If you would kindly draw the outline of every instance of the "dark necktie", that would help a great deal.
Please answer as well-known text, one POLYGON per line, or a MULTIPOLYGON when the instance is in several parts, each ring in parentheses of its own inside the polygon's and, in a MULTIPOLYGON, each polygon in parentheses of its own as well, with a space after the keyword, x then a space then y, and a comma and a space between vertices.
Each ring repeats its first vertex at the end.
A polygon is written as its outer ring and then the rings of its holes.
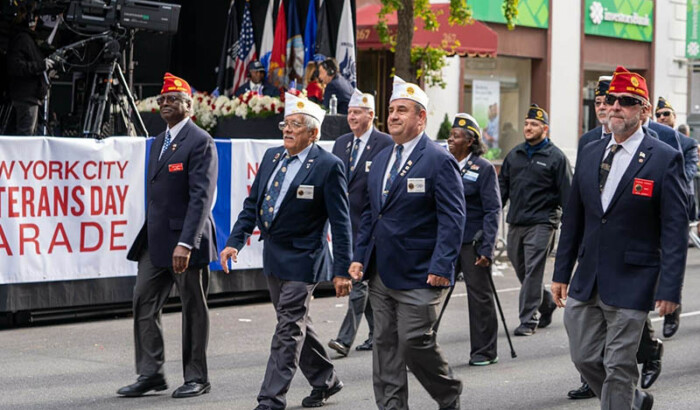
POLYGON ((612 133, 603 133, 603 137, 601 138, 605 139, 603 138, 611 137, 612 135, 612 133))
POLYGON ((621 145, 615 144, 610 147, 610 150, 608 154, 604 159, 600 166, 599 175, 599 182, 600 180, 599 188, 601 193, 603 192, 605 184, 609 174, 615 153, 620 146, 621 145))
POLYGON ((159 156, 159 161, 162 157, 162 156, 166 151, 170 145, 171 143, 171 135, 170 130, 166 130, 166 134, 163 146, 161 152, 159 156))
POLYGON ((283 181, 284 181, 288 166, 297 156, 290 157, 286 154, 282 163, 281 167, 276 174, 271 185, 267 192, 260 211, 261 217, 265 228, 269 228, 274 218, 274 208, 277 200, 280 194, 283 181))
POLYGON ((398 173, 399 168, 401 164, 401 155, 404 147, 401 145, 397 145, 396 149, 396 153, 395 160, 393 164, 386 182, 382 197, 382 204, 385 202, 389 192, 392 184, 398 173))
POLYGON ((350 172, 353 172, 355 168, 359 155, 359 149, 361 141, 361 139, 360 138, 356 138, 354 144, 351 154, 349 158, 349 168, 350 172))

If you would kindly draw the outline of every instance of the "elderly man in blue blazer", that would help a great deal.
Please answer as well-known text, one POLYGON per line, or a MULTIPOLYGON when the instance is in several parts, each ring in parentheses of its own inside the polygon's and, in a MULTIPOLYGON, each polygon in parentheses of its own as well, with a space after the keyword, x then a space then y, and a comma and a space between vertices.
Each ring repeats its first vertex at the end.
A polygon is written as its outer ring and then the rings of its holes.
POLYGON ((370 298, 375 320, 373 359, 373 378, 376 403, 379 409, 408 409, 407 366, 442 409, 459 409, 462 384, 453 375, 437 343, 434 328, 440 307, 444 302, 448 287, 454 284, 454 266, 461 246, 465 215, 463 188, 457 164, 454 157, 424 134, 428 96, 416 85, 395 77, 389 106, 388 127, 394 143, 376 156, 370 168, 367 185, 368 205, 363 212, 350 273, 356 279, 360 279, 366 269, 370 287, 370 298))
POLYGON ((206 355, 209 330, 209 320, 206 299, 209 277, 209 262, 215 260, 217 251, 214 221, 211 212, 217 180, 218 158, 214 142, 210 135, 191 121, 189 117, 192 107, 191 89, 185 80, 166 72, 161 94, 157 99, 161 115, 167 124, 166 131, 157 136, 151 148, 147 166, 147 213, 145 222, 127 255, 129 260, 139 261, 133 301, 137 382, 119 389, 118 394, 129 397, 140 396, 152 390, 158 391, 167 389, 164 373, 164 344, 160 318, 162 309, 175 283, 182 303, 182 355, 185 384, 173 391, 173 397, 178 398, 197 396, 210 391, 206 355))
POLYGON ((279 128, 283 131, 284 145, 266 150, 250 192, 220 256, 222 268, 228 273, 228 260, 237 261, 238 254, 257 225, 264 245, 263 252, 263 268, 273 305, 277 313, 278 323, 272 340, 270 356, 258 398, 257 410, 280 410, 286 408, 286 394, 298 366, 312 387, 312 393, 303 399, 302 407, 322 407, 328 398, 342 389, 343 385, 313 327, 309 314, 310 300, 318 282, 328 279, 326 266, 330 261, 326 224, 330 222, 333 238, 333 283, 338 297, 347 295, 352 287, 348 268, 351 256, 351 232, 346 179, 341 160, 314 143, 318 139, 325 111, 307 99, 287 93, 285 99, 285 117, 279 128))
POLYGON ((645 78, 619 66, 614 74, 606 101, 609 105, 608 125, 613 133, 612 137, 593 142, 584 148, 580 162, 596 166, 580 167, 575 174, 570 197, 565 209, 552 286, 553 298, 559 307, 566 305, 564 320, 569 338, 572 361, 601 401, 601 409, 652 409, 653 401, 651 394, 636 389, 638 374, 636 355, 645 321, 656 303, 660 316, 673 312, 680 302, 687 248, 687 222, 685 183, 682 178, 683 161, 681 153, 649 136, 642 124, 650 109, 645 78))
MULTIPOLYGON (((384 148, 393 144, 391 137, 373 127, 373 121, 375 117, 375 103, 374 96, 355 89, 349 103, 347 121, 352 132, 341 136, 336 139, 332 151, 343 162, 348 183, 353 239, 355 243, 362 211, 368 202, 366 193, 367 183, 367 177, 374 157, 384 148)), ((368 302, 368 287, 366 281, 358 281, 353 286, 349 296, 348 310, 340 328, 337 338, 329 341, 328 346, 343 356, 347 356, 350 348, 355 339, 364 312, 369 328, 369 335, 367 340, 356 348, 356 350, 372 350, 373 344, 373 332, 374 324, 371 306, 368 302)))

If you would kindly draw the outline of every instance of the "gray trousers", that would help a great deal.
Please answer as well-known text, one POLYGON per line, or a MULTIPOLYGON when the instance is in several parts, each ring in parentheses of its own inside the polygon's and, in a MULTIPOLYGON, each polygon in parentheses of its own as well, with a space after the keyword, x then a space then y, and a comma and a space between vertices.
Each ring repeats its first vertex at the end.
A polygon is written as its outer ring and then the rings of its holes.
POLYGON ((15 134, 19 136, 34 136, 35 134, 38 117, 38 111, 39 107, 38 105, 19 102, 13 102, 13 106, 15 110, 16 126, 15 134))
POLYGON ((175 274, 171 268, 159 268, 152 265, 148 248, 142 252, 138 265, 138 272, 135 286, 133 303, 136 368, 137 373, 142 376, 163 375, 164 353, 164 346, 161 322, 162 309, 175 283, 182 302, 182 357, 185 382, 208 382, 208 375, 206 355, 209 331, 209 319, 206 298, 209 279, 209 267, 189 268, 182 274, 175 274))
POLYGON ((459 398, 462 390, 462 382, 452 376, 452 372, 436 341, 436 335, 432 327, 436 321, 447 291, 445 288, 434 288, 403 290, 391 290, 384 285, 379 275, 375 273, 370 280, 370 298, 373 308, 375 323, 373 358, 373 383, 376 403, 379 410, 401 410, 408 409, 408 395, 407 366, 430 395, 443 408, 459 398))
POLYGON ((459 256, 459 264, 464 276, 467 293, 471 350, 470 356, 473 361, 494 360, 497 356, 497 345, 498 323, 494 293, 489 277, 492 273, 491 267, 481 267, 475 265, 477 255, 472 244, 463 244, 459 256))
POLYGON ((539 225, 523 226, 510 225, 508 233, 507 253, 522 287, 519 296, 519 319, 521 324, 535 327, 539 322, 539 312, 546 306, 550 306, 554 304, 551 293, 545 289, 543 281, 546 259, 552 245, 555 231, 551 224, 537 224, 539 225))
POLYGON ((363 313, 367 321, 369 329, 368 340, 373 339, 374 321, 371 305, 369 302, 369 291, 367 281, 361 281, 359 282, 354 282, 349 297, 349 303, 347 312, 338 334, 337 339, 347 346, 352 346, 362 319, 363 313))
POLYGON ((260 404, 264 404, 275 410, 286 408, 286 395, 298 366, 313 388, 326 389, 335 385, 338 380, 332 363, 324 347, 314 329, 309 313, 309 305, 316 284, 282 280, 272 276, 266 276, 271 299, 277 315, 277 323, 271 344, 271 349, 263 382, 257 399, 260 404))
POLYGON ((631 409, 639 376, 636 360, 636 356, 644 324, 649 312, 610 306, 602 302, 597 293, 588 301, 579 301, 569 296, 567 300, 564 316, 564 323, 569 339, 571 358, 577 369, 600 400, 602 410, 610 410, 631 409))

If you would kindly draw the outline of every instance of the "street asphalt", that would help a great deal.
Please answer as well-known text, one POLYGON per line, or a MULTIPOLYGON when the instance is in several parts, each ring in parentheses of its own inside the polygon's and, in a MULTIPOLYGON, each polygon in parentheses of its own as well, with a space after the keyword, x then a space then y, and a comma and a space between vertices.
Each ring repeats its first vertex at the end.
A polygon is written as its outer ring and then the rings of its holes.
MULTIPOLYGON (((211 393, 197 398, 173 399, 169 394, 182 383, 180 312, 163 315, 166 350, 166 371, 169 387, 167 391, 138 398, 120 398, 115 393, 120 386, 135 382, 132 321, 131 317, 66 323, 49 323, 0 331, 0 409, 252 409, 257 405, 256 398, 267 360, 270 341, 275 325, 275 314, 270 302, 212 308, 210 312, 211 326, 208 354, 211 393)), ((517 357, 512 359, 502 324, 499 320, 499 364, 483 367, 469 367, 469 341, 465 286, 460 282, 455 290, 440 327, 438 341, 455 373, 463 382, 462 409, 595 409, 599 407, 597 399, 573 401, 567 399, 566 392, 579 386, 579 376, 570 360, 568 343, 560 309, 554 315, 553 324, 530 337, 512 337, 517 357)), ((680 330, 673 338, 665 341, 662 375, 649 390, 655 397, 655 409, 700 409, 700 297, 700 250, 690 247, 685 281, 683 313, 680 330)), ((346 386, 324 406, 333 410, 353 410, 376 409, 373 396, 371 370, 371 352, 353 352, 346 358, 333 357, 339 376, 346 386)), ((316 330, 324 342, 335 337, 347 307, 347 299, 324 296, 313 299, 311 310, 316 330)), ((518 282, 510 266, 500 263, 494 278, 510 332, 517 326, 518 282)), ((438 409, 437 405, 415 379, 410 375, 410 409, 438 409)), ((312 389, 298 371, 287 396, 289 409, 301 409, 301 401, 312 389)), ((660 337, 662 320, 653 312, 654 327, 660 337)), ((363 323, 356 341, 361 344, 367 334, 367 326, 363 323)), ((546 278, 551 278, 552 261, 551 257, 546 272, 546 278)))

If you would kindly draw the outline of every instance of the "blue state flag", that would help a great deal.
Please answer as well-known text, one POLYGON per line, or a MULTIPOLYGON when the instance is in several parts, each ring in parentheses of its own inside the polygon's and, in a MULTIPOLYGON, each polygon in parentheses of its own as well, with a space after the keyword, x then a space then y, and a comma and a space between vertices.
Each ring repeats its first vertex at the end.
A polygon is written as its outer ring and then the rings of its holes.
POLYGON ((287 56, 288 78, 291 80, 296 78, 303 79, 304 71, 304 46, 297 9, 297 0, 290 0, 288 6, 289 12, 287 16, 287 56))
POLYGON ((315 53, 315 47, 317 27, 315 0, 311 0, 309 4, 304 35, 304 68, 312 60, 315 53))

